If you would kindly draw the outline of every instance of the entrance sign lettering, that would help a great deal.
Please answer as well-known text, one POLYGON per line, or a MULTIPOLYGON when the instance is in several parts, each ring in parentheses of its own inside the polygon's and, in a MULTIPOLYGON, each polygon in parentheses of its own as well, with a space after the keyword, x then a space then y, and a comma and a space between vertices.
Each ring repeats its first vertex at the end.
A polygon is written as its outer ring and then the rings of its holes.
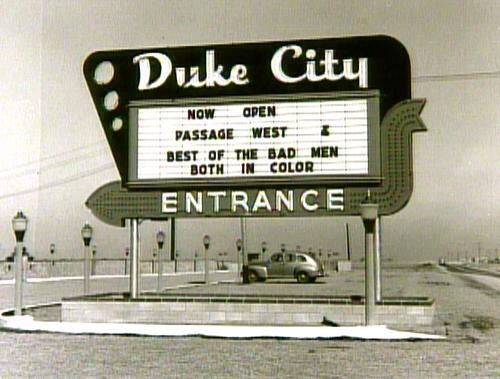
POLYGON ((335 181, 379 179, 378 127, 378 98, 374 96, 369 98, 361 98, 275 101, 264 103, 226 103, 195 107, 191 105, 143 107, 132 108, 132 125, 137 127, 137 137, 130 141, 134 159, 129 184, 141 181, 161 181, 163 186, 169 186, 168 181, 175 184, 184 183, 195 185, 198 179, 212 179, 212 184, 227 180, 236 181, 242 178, 249 183, 256 180, 272 180, 301 176, 304 181, 310 179, 335 181))

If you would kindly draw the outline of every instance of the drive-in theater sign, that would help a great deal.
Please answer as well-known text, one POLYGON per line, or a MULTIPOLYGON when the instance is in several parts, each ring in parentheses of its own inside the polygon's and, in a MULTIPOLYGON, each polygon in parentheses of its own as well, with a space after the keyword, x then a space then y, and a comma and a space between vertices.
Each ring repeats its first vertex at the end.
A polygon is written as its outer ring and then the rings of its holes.
POLYGON ((97 217, 110 224, 122 225, 126 218, 160 219, 170 217, 217 216, 318 216, 359 214, 359 206, 370 189, 372 200, 378 203, 381 216, 394 213, 406 204, 412 192, 412 132, 425 129, 419 117, 424 101, 411 99, 410 64, 407 52, 400 43, 390 37, 375 36, 334 39, 323 39, 189 47, 169 47, 95 52, 86 59, 84 66, 85 77, 122 180, 102 186, 86 202, 97 217))

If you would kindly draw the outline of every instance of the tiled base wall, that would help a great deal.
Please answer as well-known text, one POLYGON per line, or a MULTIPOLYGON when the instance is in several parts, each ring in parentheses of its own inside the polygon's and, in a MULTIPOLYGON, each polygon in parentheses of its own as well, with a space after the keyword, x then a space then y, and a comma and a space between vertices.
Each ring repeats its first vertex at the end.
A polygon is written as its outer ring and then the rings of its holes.
MULTIPOLYGON (((62 321, 75 322, 99 322, 177 324, 229 324, 252 325, 319 325, 325 317, 329 320, 341 326, 360 325, 364 323, 364 305, 330 304, 267 304, 263 303, 253 304, 231 303, 182 302, 112 302, 71 301, 64 301, 62 305, 62 321)), ((434 313, 434 304, 430 305, 380 305, 376 307, 376 324, 414 326, 431 325, 434 313)))

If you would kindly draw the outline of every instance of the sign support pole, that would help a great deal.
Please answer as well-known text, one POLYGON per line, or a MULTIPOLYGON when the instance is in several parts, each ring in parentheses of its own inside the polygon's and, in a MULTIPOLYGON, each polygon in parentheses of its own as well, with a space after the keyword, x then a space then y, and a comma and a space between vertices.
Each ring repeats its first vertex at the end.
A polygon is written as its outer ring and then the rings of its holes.
POLYGON ((382 301, 382 295, 381 272, 381 216, 379 215, 375 221, 374 252, 374 265, 375 287, 375 299, 378 304, 382 301))
POLYGON ((346 257, 347 261, 351 261, 351 257, 350 240, 349 227, 348 223, 345 223, 345 241, 346 257))
POLYGON ((375 311, 375 294, 374 287, 375 283, 374 276, 374 244, 375 240, 374 236, 375 228, 375 223, 378 216, 378 204, 370 202, 360 204, 361 215, 365 230, 365 325, 374 325, 376 316, 375 311))
POLYGON ((139 297, 140 290, 139 285, 140 259, 140 245, 139 220, 136 218, 130 220, 130 249, 131 253, 130 266, 130 298, 135 299, 139 297))
POLYGON ((242 278, 243 284, 247 284, 249 283, 248 272, 248 257, 247 252, 246 229, 246 219, 243 217, 241 217, 240 220, 241 235, 242 243, 243 265, 242 263, 242 278))
POLYGON ((170 225, 171 229, 170 238, 170 260, 172 261, 176 260, 176 255, 175 257, 176 251, 176 240, 175 229, 176 231, 175 219, 173 216, 170 220, 171 224, 170 225))

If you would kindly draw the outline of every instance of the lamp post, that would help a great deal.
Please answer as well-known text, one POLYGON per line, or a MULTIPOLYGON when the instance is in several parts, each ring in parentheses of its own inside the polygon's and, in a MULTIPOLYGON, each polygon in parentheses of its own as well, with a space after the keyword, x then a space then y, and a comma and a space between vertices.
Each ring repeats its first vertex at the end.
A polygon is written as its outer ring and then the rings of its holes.
POLYGON ((126 276, 128 273, 127 266, 128 268, 128 259, 130 250, 127 246, 127 248, 125 248, 125 258, 124 275, 126 276))
POLYGON ((81 229, 81 234, 84 244, 84 295, 88 295, 90 287, 90 283, 89 276, 90 269, 89 265, 90 261, 90 244, 92 237, 93 229, 87 221, 81 229))
POLYGON ((55 245, 56 244, 52 243, 49 245, 49 249, 51 260, 51 264, 49 268, 48 267, 48 272, 51 277, 54 276, 54 269, 55 263, 54 259, 55 249, 55 245))
POLYGON ((95 275, 96 271, 96 255, 97 249, 96 245, 92 245, 92 248, 91 253, 92 251, 91 260, 91 270, 90 274, 91 276, 95 275))
POLYGON ((163 269, 161 261, 161 254, 165 240, 165 233, 161 230, 157 232, 156 236, 156 240, 158 247, 158 265, 157 270, 158 268, 157 285, 157 292, 160 292, 161 286, 161 278, 163 269))
POLYGON ((378 215, 378 204, 371 202, 369 195, 367 201, 361 204, 360 205, 360 211, 365 230, 365 325, 373 325, 375 322, 375 289, 374 266, 374 242, 375 225, 378 215))
POLYGON ((296 245, 296 252, 299 253, 301 252, 301 246, 300 245, 296 245))
POLYGON ((55 244, 53 243, 52 242, 49 246, 49 250, 51 258, 51 265, 54 266, 54 260, 55 248, 55 244))
POLYGON ((219 252, 218 255, 220 257, 217 261, 216 264, 217 262, 217 270, 220 270, 222 265, 223 257, 223 253, 221 252, 219 252))
POLYGON ((286 249, 286 247, 285 243, 281 243, 280 248, 282 253, 284 253, 286 249))
POLYGON ((228 260, 226 258, 228 254, 227 252, 223 252, 223 258, 221 268, 222 270, 226 270, 226 266, 224 262, 226 260, 228 260))
POLYGON ((205 262, 205 270, 204 274, 205 278, 205 284, 208 285, 209 283, 209 271, 208 262, 209 264, 208 256, 208 252, 210 244, 210 237, 209 235, 205 235, 203 238, 203 243, 205 251, 205 258, 204 256, 205 262))
POLYGON ((262 255, 262 261, 266 260, 265 259, 265 254, 267 250, 267 242, 265 241, 263 241, 261 245, 262 255))
POLYGON ((242 280, 243 284, 249 284, 249 272, 248 261, 248 257, 247 250, 246 252, 247 247, 243 241, 243 238, 241 241, 242 255, 243 255, 242 266, 242 280))
POLYGON ((241 238, 238 238, 236 241, 237 255, 237 282, 241 281, 240 280, 241 271, 240 270, 240 257, 242 249, 243 242, 242 242, 241 238))
POLYGON ((15 305, 15 315, 18 316, 22 314, 22 285, 23 263, 23 241, 27 226, 28 221, 26 217, 21 210, 16 215, 12 220, 12 225, 16 239, 16 247, 15 270, 15 297, 14 301, 15 305))

